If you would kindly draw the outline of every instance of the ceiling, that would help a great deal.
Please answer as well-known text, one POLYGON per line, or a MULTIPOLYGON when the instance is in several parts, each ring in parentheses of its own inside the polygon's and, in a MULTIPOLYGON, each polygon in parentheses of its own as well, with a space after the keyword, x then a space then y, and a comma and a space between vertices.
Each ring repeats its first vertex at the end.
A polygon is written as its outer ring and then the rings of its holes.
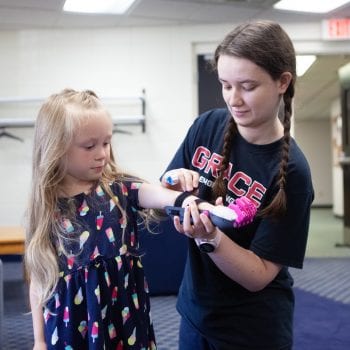
MULTIPOLYGON (((311 15, 274 10, 272 6, 278 0, 136 0, 136 4, 126 16, 110 15, 86 15, 67 13, 62 12, 64 0, 0 0, 0 29, 38 28, 97 27, 137 26, 158 25, 186 25, 231 22, 242 21, 249 18, 269 18, 279 20, 283 22, 296 22, 305 21, 317 18, 324 18, 328 16, 315 14, 311 15)), ((329 16, 342 17, 350 17, 350 0, 348 4, 329 14, 329 16)))
MULTIPOLYGON (((126 16, 110 15, 84 15, 61 12, 65 0, 0 0, 0 30, 7 30, 63 28, 84 28, 140 26, 188 25, 239 22, 253 18, 263 18, 275 20, 284 23, 292 23, 305 22, 324 19, 328 17, 336 17, 341 18, 350 17, 350 3, 326 15, 297 13, 274 10, 272 6, 277 0, 138 0, 126 16)), ((318 59, 304 76, 298 79, 296 104, 295 105, 297 119, 329 118, 329 108, 332 102, 339 94, 339 86, 337 72, 338 68, 350 61, 350 48, 349 55, 326 56, 318 57, 318 59)))

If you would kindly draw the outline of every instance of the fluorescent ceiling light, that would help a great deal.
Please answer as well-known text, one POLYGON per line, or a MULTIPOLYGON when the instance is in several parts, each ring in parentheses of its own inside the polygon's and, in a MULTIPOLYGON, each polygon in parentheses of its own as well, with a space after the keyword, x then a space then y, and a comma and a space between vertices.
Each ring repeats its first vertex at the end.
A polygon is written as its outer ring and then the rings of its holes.
POLYGON ((297 55, 296 58, 296 64, 297 76, 301 76, 309 69, 316 59, 316 56, 314 55, 297 55))
POLYGON ((301 12, 320 13, 326 13, 331 11, 349 2, 349 0, 281 0, 272 6, 277 9, 301 12))
POLYGON ((66 0, 64 5, 63 10, 69 12, 92 13, 101 13, 118 14, 122 14, 126 12, 135 1, 136 0, 66 0))

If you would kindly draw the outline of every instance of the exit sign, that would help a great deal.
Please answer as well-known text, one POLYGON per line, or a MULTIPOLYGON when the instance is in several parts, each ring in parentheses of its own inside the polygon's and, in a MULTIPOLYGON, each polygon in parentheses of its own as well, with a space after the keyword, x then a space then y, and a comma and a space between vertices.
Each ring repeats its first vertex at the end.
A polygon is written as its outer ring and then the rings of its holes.
POLYGON ((340 19, 333 19, 323 20, 322 23, 322 29, 323 39, 328 40, 350 40, 350 18, 342 18, 340 19))

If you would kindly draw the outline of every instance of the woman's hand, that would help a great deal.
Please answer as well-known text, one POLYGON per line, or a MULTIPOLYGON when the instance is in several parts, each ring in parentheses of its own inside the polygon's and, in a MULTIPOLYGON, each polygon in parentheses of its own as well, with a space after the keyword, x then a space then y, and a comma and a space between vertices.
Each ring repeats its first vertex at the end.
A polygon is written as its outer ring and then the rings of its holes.
POLYGON ((163 176, 161 182, 162 186, 175 190, 180 191, 186 191, 190 192, 194 191, 198 188, 199 182, 199 176, 198 172, 183 168, 175 169, 166 172, 163 176))
MULTIPOLYGON (((197 204, 192 200, 184 209, 184 213, 182 225, 180 222, 180 218, 178 216, 174 217, 174 225, 177 231, 184 234, 190 238, 211 238, 211 235, 215 235, 215 230, 217 229, 212 223, 208 215, 204 213, 200 213, 197 204)), ((208 203, 200 203, 201 209, 204 210, 210 209, 208 207, 213 207, 208 203)))

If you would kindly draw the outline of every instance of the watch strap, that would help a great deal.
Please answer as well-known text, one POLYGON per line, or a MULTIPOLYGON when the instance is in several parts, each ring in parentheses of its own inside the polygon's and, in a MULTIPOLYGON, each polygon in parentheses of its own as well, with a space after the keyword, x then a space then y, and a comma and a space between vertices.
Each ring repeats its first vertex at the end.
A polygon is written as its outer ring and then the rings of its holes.
POLYGON ((199 249, 204 252, 208 253, 213 252, 219 245, 222 237, 222 233, 220 230, 215 236, 214 238, 195 238, 195 241, 199 249))

